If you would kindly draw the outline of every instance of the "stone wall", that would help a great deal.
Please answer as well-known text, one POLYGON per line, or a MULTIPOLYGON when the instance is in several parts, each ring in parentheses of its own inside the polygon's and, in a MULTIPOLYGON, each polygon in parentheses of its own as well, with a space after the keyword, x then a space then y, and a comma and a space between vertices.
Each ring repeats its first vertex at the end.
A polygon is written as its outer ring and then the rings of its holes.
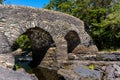
MULTIPOLYGON (((51 11, 43 9, 38 9, 27 7, 14 6, 8 5, 0 5, 0 53, 6 53, 11 51, 11 47, 15 41, 18 37, 20 35, 27 32, 28 31, 33 28, 38 27, 42 30, 49 33, 49 36, 51 36, 56 46, 56 51, 57 59, 60 60, 66 60, 68 55, 67 54, 67 40, 66 42, 65 37, 69 31, 75 31, 77 33, 80 40, 80 44, 88 46, 89 45, 94 45, 89 43, 92 41, 90 37, 84 29, 84 25, 83 21, 80 20, 72 16, 59 12, 51 11)), ((31 41, 33 41, 32 46, 36 46, 34 43, 34 39, 38 39, 36 38, 31 38, 31 41)), ((43 36, 42 39, 46 40, 47 39, 49 41, 48 39, 50 38, 46 37, 43 36)), ((40 39, 36 40, 39 44, 40 39)), ((41 35, 41 33, 43 32, 39 31, 41 35)), ((37 46, 41 46, 42 45, 37 45, 37 46)), ((38 35, 37 33, 36 35, 38 35)), ((33 54, 35 54, 34 52, 33 54)))

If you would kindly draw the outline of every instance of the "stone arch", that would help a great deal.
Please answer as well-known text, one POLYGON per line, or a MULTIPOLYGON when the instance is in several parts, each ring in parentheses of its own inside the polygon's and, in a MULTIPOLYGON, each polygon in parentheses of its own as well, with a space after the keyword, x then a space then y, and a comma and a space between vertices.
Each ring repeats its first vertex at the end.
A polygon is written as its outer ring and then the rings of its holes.
POLYGON ((44 58, 46 53, 47 53, 47 51, 51 46, 55 46, 53 47, 57 46, 54 44, 55 42, 52 37, 50 33, 39 27, 36 27, 28 29, 25 33, 22 34, 27 35, 28 35, 29 38, 31 42, 32 52, 32 59, 33 59, 30 65, 31 67, 35 67, 40 64, 43 59, 44 58))
MULTIPOLYGON (((56 34, 55 36, 53 31, 49 31, 52 30, 50 28, 52 27, 48 28, 51 30, 48 30, 44 29, 46 27, 40 27, 34 26, 36 27, 30 27, 33 25, 26 24, 29 25, 29 28, 27 25, 27 29, 26 26, 20 28, 20 30, 21 30, 23 31, 19 32, 19 35, 16 34, 12 34, 17 36, 13 38, 12 36, 11 39, 11 43, 13 43, 17 38, 17 37, 22 34, 28 35, 29 39, 30 38, 33 54, 33 62, 32 60, 31 65, 35 65, 31 67, 37 67, 35 66, 39 65, 43 58, 44 58, 45 54, 49 48, 49 47, 54 46, 56 47, 55 53, 56 57, 56 61, 61 61, 62 58, 62 62, 63 61, 67 60, 68 56, 67 55, 67 43, 65 39, 64 40, 64 36, 61 35, 63 34, 59 35, 61 34, 57 35, 56 34), (43 37, 42 38, 41 40, 45 38, 45 39, 45 41, 41 42, 40 41, 39 37, 43 37), (43 53, 40 54, 40 52, 41 52, 43 53), (46 41, 47 39, 49 41, 46 41), (44 37, 48 37, 46 38, 44 37), (38 53, 36 53, 37 51, 38 53), (38 36, 35 36, 36 35, 38 36)), ((37 26, 41 26, 43 25, 39 25, 37 26)))
MULTIPOLYGON (((8 52, 11 52, 11 48, 10 50, 11 47, 14 43, 17 38, 22 34, 26 34, 30 36, 30 35, 32 32, 32 30, 36 28, 37 30, 37 28, 42 29, 40 30, 50 35, 55 43, 56 45, 56 54, 57 58, 56 56, 57 61, 59 60, 60 62, 60 60, 64 61, 67 60, 67 50, 66 50, 67 48, 66 43, 67 45, 66 40, 65 42, 63 35, 62 38, 55 34, 53 30, 55 29, 50 25, 50 24, 42 22, 41 23, 39 22, 30 21, 32 22, 28 22, 24 24, 24 23, 22 24, 18 23, 15 27, 11 26, 10 25, 11 29, 10 27, 9 31, 7 31, 3 34, 6 34, 4 35, 8 41, 6 42, 2 42, 4 43, 8 43, 9 45, 8 44, 9 49, 8 52), (62 39, 63 41, 63 42, 61 41, 62 39), (64 45, 65 43, 65 47, 64 45)), ((32 61, 34 62, 38 62, 34 64, 37 66, 39 64, 42 59, 40 61, 40 57, 38 60, 36 57, 40 55, 39 54, 37 55, 36 54, 33 56, 37 56, 35 57, 33 58, 37 60, 32 61)), ((5 51, 8 51, 6 50, 7 48, 5 47, 5 51)), ((46 48, 46 52, 48 49, 49 48, 46 48)), ((35 40, 30 40, 33 41, 35 40)), ((34 46, 33 44, 32 46, 34 46)))
POLYGON ((65 39, 67 42, 67 49, 68 53, 70 53, 74 50, 75 46, 76 48, 78 44, 79 45, 81 42, 79 36, 77 32, 73 30, 72 30, 68 31, 69 32, 65 35, 65 39))
MULTIPOLYGON (((31 27, 27 29, 25 27, 24 29, 21 33, 20 31, 21 34, 20 35, 16 35, 16 37, 10 37, 12 38, 11 41, 12 39, 11 44, 12 42, 14 45, 14 43, 18 36, 19 37, 21 35, 27 35, 29 38, 31 42, 32 51, 33 55, 32 53, 32 59, 33 59, 31 63, 30 64, 31 67, 35 67, 40 64, 43 59, 44 58, 47 51, 50 47, 56 47, 55 43, 54 45, 55 42, 52 37, 50 33, 47 31, 39 27, 38 27, 34 26, 36 27, 31 27)), ((11 47, 12 45, 12 44, 9 46, 11 47)))
POLYGON ((78 35, 80 39, 81 42, 79 43, 87 45, 91 44, 89 42, 92 40, 89 35, 88 35, 86 31, 85 33, 83 21, 80 20, 74 17, 67 14, 57 12, 41 9, 37 9, 26 7, 15 6, 7 5, 9 6, 4 6, 0 5, 0 14, 1 12, 0 19, 0 38, 0 53, 4 53, 11 52, 11 50, 10 48, 13 43, 18 37, 20 35, 26 32, 28 29, 33 28, 36 26, 39 27, 45 31, 47 31, 52 37, 56 45, 56 48, 57 60, 65 61, 67 58, 67 39, 66 41, 64 37, 70 30, 75 31, 78 35))

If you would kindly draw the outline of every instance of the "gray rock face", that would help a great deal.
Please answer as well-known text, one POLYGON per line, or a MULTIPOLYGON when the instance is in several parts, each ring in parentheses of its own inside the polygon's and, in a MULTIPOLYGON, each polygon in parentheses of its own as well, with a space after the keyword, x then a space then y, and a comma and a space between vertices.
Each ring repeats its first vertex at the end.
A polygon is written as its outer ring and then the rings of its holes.
POLYGON ((118 65, 114 64, 113 67, 115 68, 115 72, 114 73, 116 77, 120 77, 120 65, 118 65))
POLYGON ((115 80, 115 75, 114 74, 115 68, 112 67, 112 65, 109 65, 106 69, 106 74, 107 74, 105 79, 108 80, 115 80))
POLYGON ((116 64, 112 64, 114 65, 109 65, 106 67, 104 80, 119 80, 120 78, 120 65, 116 64))
POLYGON ((10 47, 7 40, 6 36, 2 33, 0 33, 0 54, 3 53, 5 53, 9 51, 10 49, 10 47))
POLYGON ((80 61, 77 62, 72 64, 70 63, 66 63, 58 70, 58 74, 64 77, 65 80, 119 80, 120 78, 120 72, 119 74, 120 70, 120 63, 118 62, 104 62, 100 63, 102 62, 98 62, 92 63, 94 62, 89 61, 85 63, 86 62, 78 62, 80 61))
POLYGON ((1 72, 0 76, 0 80, 36 80, 38 79, 34 76, 32 76, 26 73, 17 72, 7 69, 0 67, 0 74, 1 72))
POLYGON ((95 70, 91 70, 85 66, 78 66, 74 67, 70 69, 62 69, 58 70, 58 74, 62 75, 65 79, 66 80, 101 80, 102 78, 102 73, 99 71, 95 70))
POLYGON ((52 41, 51 40, 52 38, 54 42, 56 47, 56 52, 57 60, 64 60, 68 59, 67 50, 71 51, 70 49, 76 48, 75 47, 80 44, 86 46, 90 45, 88 46, 94 45, 90 42, 92 41, 90 37, 84 29, 84 22, 74 17, 63 13, 57 12, 41 9, 37 9, 25 7, 12 6, 8 5, 4 6, 5 5, 0 5, 0 53, 4 53, 9 52, 11 51, 11 47, 16 39, 18 38, 18 36, 24 33, 25 33, 29 36, 32 43, 31 44, 33 49, 34 59, 39 59, 40 54, 45 55, 41 53, 38 52, 42 52, 43 49, 46 48, 46 49, 45 53, 49 47, 52 41), (75 43, 77 44, 75 46, 74 43, 71 42, 73 41, 70 36, 65 38, 66 35, 68 36, 70 35, 75 41, 74 42, 79 40, 79 43, 75 43), (74 47, 67 47, 67 45, 74 45, 74 47), (35 29, 37 28, 38 32, 36 33, 33 32, 37 32, 33 30, 35 29), (30 30, 32 30, 33 29, 32 35, 30 30), (73 37, 77 37, 77 39, 76 39, 73 37), (40 30, 38 30, 39 27, 40 30), (68 33, 69 33, 68 35, 66 34, 68 33), (71 35, 75 34, 74 35, 74 36, 71 35), (40 49, 41 51, 39 51, 40 49), (35 52, 36 50, 36 54, 35 52), (29 33, 26 33, 27 32, 29 33))
POLYGON ((13 55, 11 54, 0 54, 0 66, 1 66, 5 68, 13 69, 15 60, 14 59, 13 55))
POLYGON ((91 70, 87 68, 84 67, 86 66, 78 66, 74 68, 74 72, 81 76, 82 78, 86 78, 90 79, 91 77, 91 80, 93 79, 96 80, 101 80, 102 75, 100 71, 92 70, 91 70))

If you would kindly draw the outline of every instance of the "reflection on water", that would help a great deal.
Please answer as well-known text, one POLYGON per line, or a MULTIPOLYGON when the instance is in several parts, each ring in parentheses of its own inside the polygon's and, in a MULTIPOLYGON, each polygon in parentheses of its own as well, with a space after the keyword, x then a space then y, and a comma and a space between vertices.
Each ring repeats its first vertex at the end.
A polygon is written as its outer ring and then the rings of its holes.
POLYGON ((32 59, 31 57, 17 56, 15 58, 15 65, 19 66, 19 68, 24 68, 26 72, 30 73, 34 73, 37 77, 39 80, 66 80, 64 78, 57 74, 57 70, 55 69, 42 67, 34 68, 35 69, 30 68, 29 64, 32 59))

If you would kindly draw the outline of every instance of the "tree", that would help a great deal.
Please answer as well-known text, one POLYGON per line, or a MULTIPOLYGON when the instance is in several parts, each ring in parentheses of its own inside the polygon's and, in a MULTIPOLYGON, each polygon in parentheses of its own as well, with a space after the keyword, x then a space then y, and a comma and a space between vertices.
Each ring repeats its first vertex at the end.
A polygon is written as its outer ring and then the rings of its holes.
POLYGON ((120 47, 120 42, 119 44, 120 38, 120 14, 119 16, 120 10, 120 0, 119 1, 108 9, 108 13, 109 13, 104 20, 103 19, 101 23, 93 24, 94 26, 92 30, 93 32, 92 31, 93 40, 94 38, 97 43, 95 44, 97 44, 99 48, 107 48, 116 49, 120 47))
POLYGON ((106 10, 107 7, 109 7, 112 0, 50 0, 50 1, 44 8, 53 10, 63 12, 74 16, 84 21, 87 26, 92 26, 93 23, 99 23, 103 20, 105 19, 107 11, 106 10))
POLYGON ((108 45, 101 40, 107 40, 107 38, 104 38, 107 36, 103 36, 101 35, 102 31, 104 35, 108 33, 109 32, 105 32, 104 31, 106 31, 102 28, 104 27, 99 26, 100 22, 102 25, 103 19, 104 21, 109 13, 110 13, 109 8, 111 5, 111 1, 113 0, 52 0, 43 8, 45 8, 58 11, 66 13, 74 16, 84 21, 85 25, 87 29, 86 29, 93 38, 93 39, 97 45, 100 49, 105 45, 108 45))

